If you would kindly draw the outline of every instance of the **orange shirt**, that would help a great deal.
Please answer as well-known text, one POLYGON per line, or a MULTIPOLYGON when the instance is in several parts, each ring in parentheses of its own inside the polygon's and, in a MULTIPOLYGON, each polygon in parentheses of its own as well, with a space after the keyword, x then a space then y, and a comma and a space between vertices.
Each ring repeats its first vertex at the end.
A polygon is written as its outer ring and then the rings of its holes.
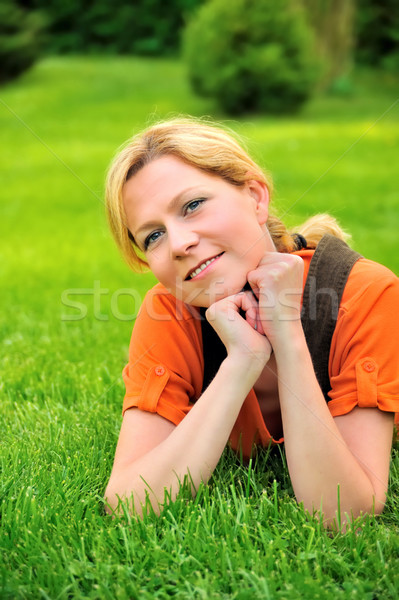
MULTIPOLYGON (((396 345, 399 338, 399 279, 386 267, 366 259, 360 259, 355 263, 345 287, 331 344, 329 360, 329 374, 331 386, 329 408, 333 417, 348 413, 355 407, 377 407, 382 410, 395 413, 399 423, 399 352, 396 345)), ((132 407, 156 413, 178 425, 201 394, 204 366, 201 325, 197 312, 173 297, 162 285, 158 284, 147 293, 134 327, 130 345, 129 362, 123 371, 126 393, 123 404, 123 412, 132 407)), ((265 423, 254 390, 250 390, 229 438, 234 449, 241 445, 244 456, 250 455, 253 444, 268 445, 272 440, 265 423)), ((305 283, 313 250, 295 252, 304 259, 304 283, 305 283)))

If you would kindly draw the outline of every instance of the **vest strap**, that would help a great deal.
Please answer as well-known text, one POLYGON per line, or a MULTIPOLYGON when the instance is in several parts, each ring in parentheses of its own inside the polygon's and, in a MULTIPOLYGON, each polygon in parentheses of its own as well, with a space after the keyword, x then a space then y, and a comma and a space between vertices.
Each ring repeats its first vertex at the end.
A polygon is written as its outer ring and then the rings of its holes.
POLYGON ((327 402, 329 401, 328 393, 331 389, 328 368, 331 341, 335 328, 343 292, 352 267, 362 256, 353 250, 343 241, 331 235, 325 234, 318 244, 311 261, 303 295, 303 302, 301 316, 302 324, 317 379, 327 402))

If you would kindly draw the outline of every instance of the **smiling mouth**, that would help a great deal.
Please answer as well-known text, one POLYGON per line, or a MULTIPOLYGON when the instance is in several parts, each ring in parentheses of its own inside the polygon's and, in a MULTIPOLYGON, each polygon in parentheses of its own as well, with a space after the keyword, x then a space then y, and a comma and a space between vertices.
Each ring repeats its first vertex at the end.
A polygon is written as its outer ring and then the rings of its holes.
POLYGON ((213 262, 219 258, 224 252, 221 253, 205 261, 198 266, 196 268, 189 272, 185 280, 188 281, 192 279, 198 275, 203 271, 213 262))

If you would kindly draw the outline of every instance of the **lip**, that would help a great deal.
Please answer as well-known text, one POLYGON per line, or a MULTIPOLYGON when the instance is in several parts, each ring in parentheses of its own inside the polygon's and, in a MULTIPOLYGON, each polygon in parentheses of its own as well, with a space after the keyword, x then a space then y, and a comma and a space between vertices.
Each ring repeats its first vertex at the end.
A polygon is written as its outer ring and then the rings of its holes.
POLYGON ((223 252, 207 258, 202 260, 194 267, 189 270, 185 278, 185 281, 194 281, 199 279, 208 272, 208 271, 217 261, 224 253, 225 252, 223 252), (213 261, 199 273, 199 274, 192 278, 190 278, 190 274, 200 267, 203 264, 209 260, 213 261), (214 259, 216 260, 211 260, 214 259))

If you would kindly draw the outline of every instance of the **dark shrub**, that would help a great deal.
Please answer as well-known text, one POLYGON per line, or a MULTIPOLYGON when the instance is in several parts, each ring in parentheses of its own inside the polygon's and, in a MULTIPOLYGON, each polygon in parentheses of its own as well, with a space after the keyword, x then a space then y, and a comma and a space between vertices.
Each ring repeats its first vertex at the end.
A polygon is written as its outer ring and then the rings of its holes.
POLYGON ((399 4, 397 0, 358 0, 358 9, 356 13, 357 55, 359 62, 375 66, 381 66, 391 70, 397 74, 399 71, 399 4))
POLYGON ((48 20, 48 32, 46 50, 51 53, 76 53, 99 52, 127 54, 131 53, 149 55, 176 54, 179 47, 181 30, 185 23, 186 17, 204 0, 30 0, 24 0, 25 5, 44 12, 48 20))
POLYGON ((34 12, 28 13, 21 8, 13 0, 3 0, 0 4, 0 83, 3 83, 16 77, 33 65, 33 64, 39 57, 41 45, 41 35, 42 19, 39 14, 34 12))

